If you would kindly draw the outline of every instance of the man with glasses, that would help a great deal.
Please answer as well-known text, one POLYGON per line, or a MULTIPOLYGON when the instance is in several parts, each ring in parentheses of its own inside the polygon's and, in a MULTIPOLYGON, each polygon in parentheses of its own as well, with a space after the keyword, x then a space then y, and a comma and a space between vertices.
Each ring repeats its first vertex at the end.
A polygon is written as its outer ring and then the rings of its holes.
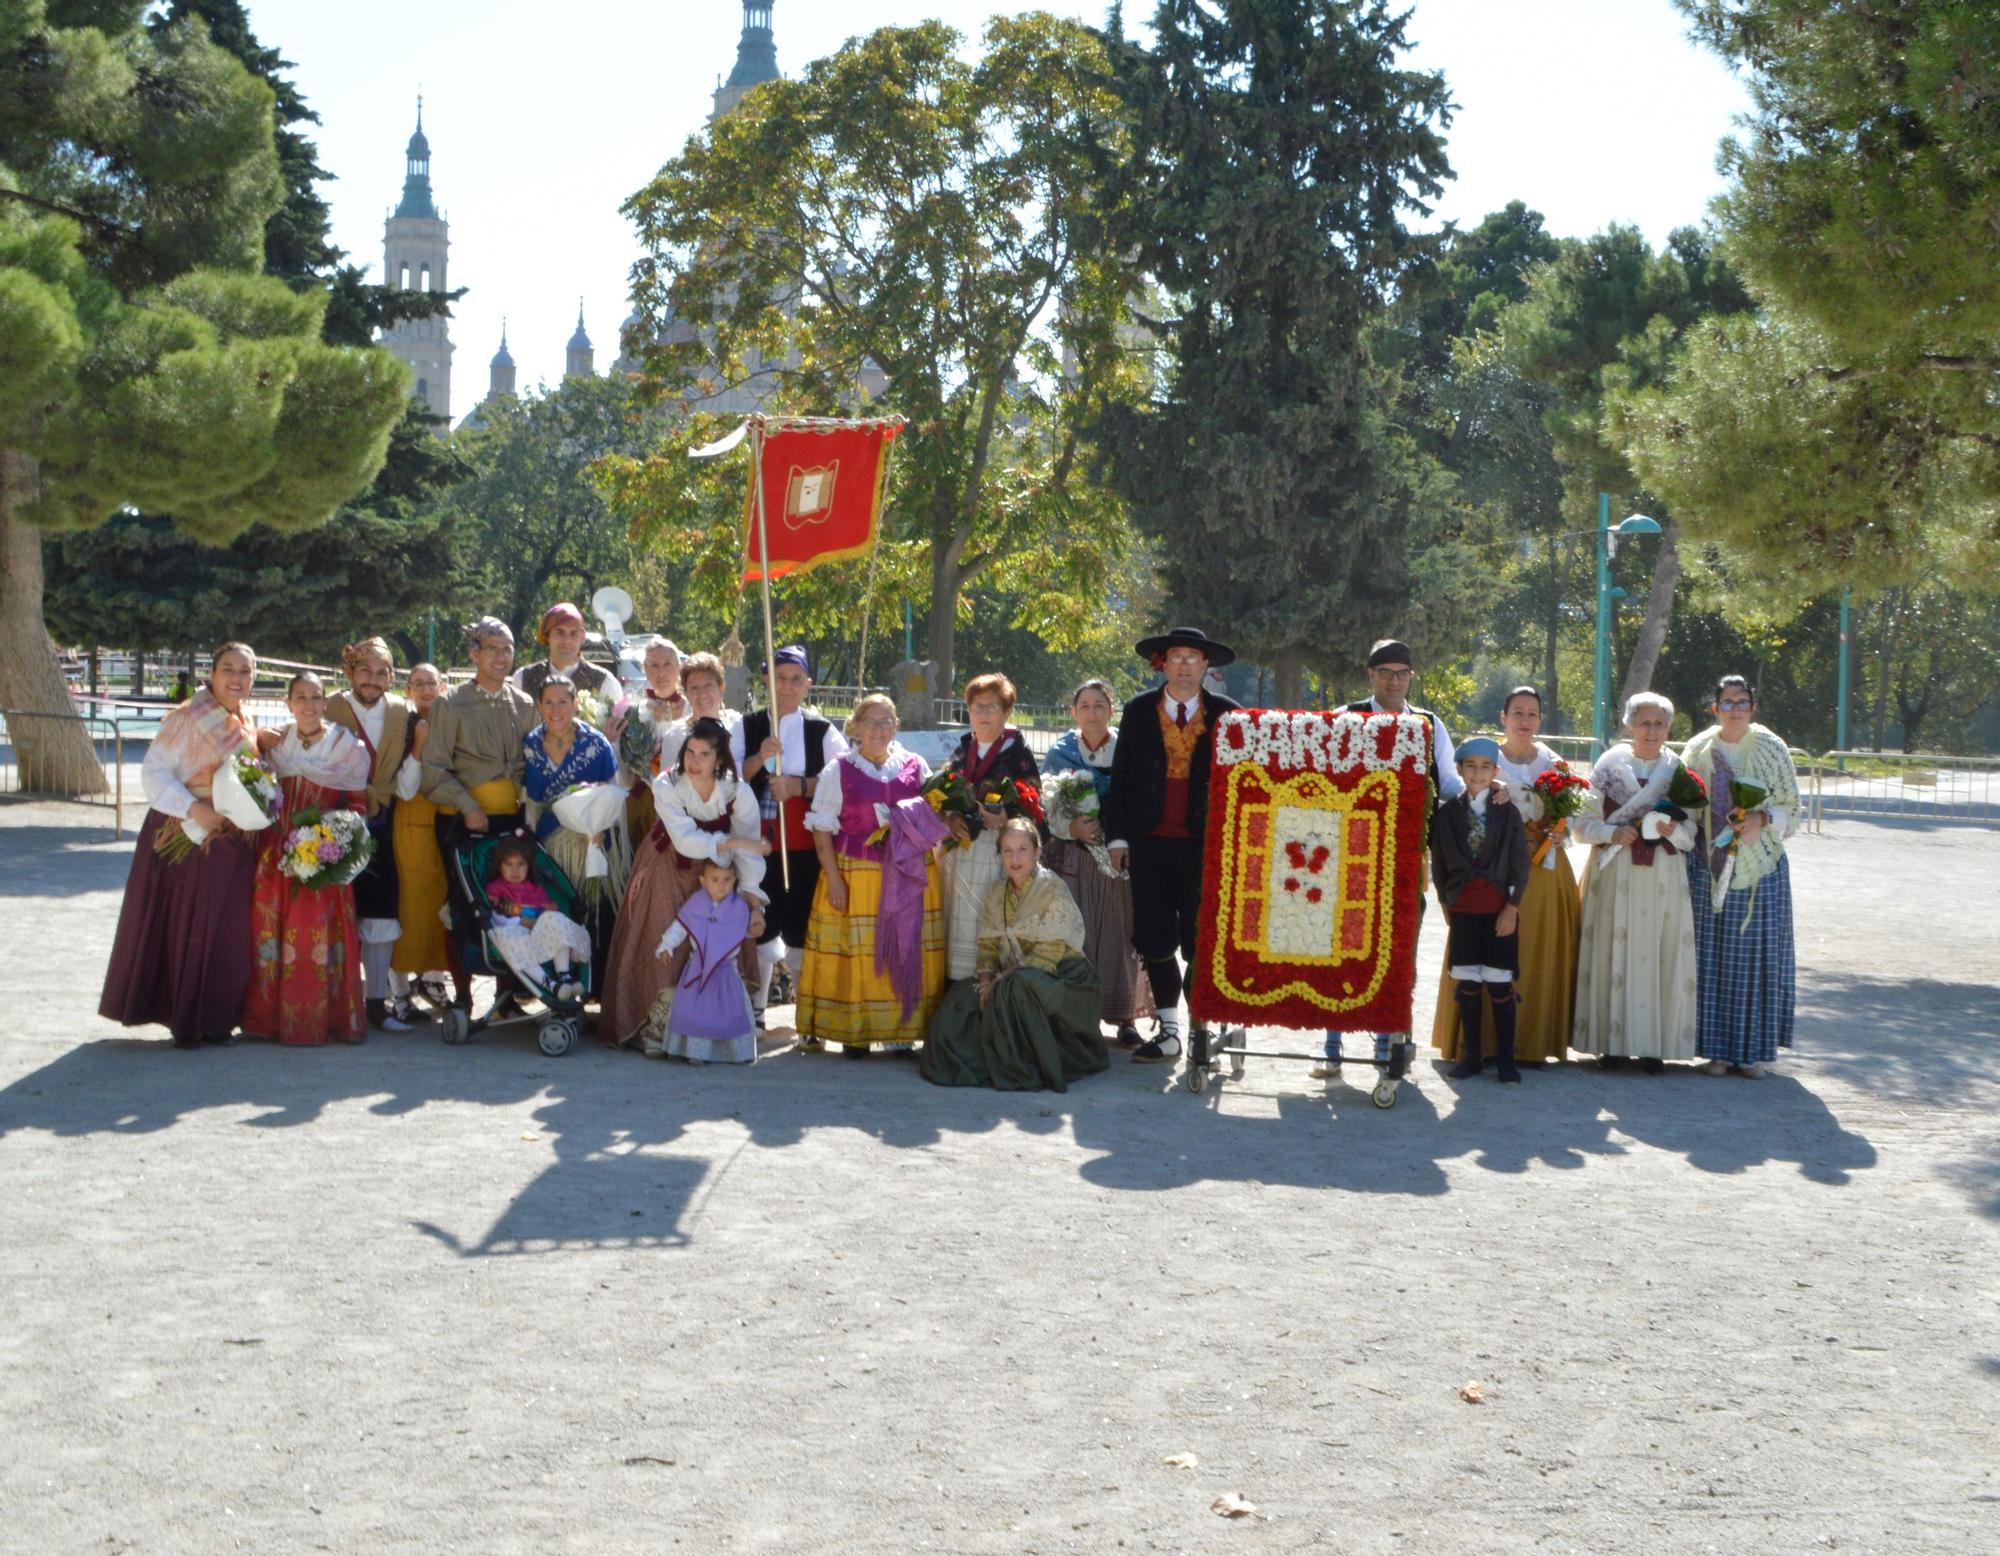
MULTIPOLYGON (((1382 639, 1371 646, 1366 668, 1373 692, 1370 698, 1345 705, 1340 712, 1363 714, 1413 714, 1425 719, 1429 732, 1427 764, 1432 781, 1430 808, 1433 812, 1438 801, 1452 798, 1464 789, 1464 781, 1458 774, 1453 743, 1438 714, 1408 703, 1408 694, 1414 674, 1409 646, 1396 639, 1382 639)), ((1321 1061, 1313 1066, 1312 1073, 1317 1078, 1333 1078, 1341 1074, 1340 1033, 1327 1032, 1321 1061)), ((1386 1063, 1395 1044, 1411 1042, 1410 1032, 1375 1034, 1375 1059, 1386 1063)), ((1495 782, 1493 803, 1508 803, 1504 783, 1495 782)), ((1419 893, 1420 922, 1426 899, 1419 893)))
MULTIPOLYGON (((1190 627, 1140 641, 1135 650, 1165 676, 1164 684, 1129 701, 1123 709, 1101 821, 1113 866, 1131 870, 1134 945, 1145 965, 1160 1021, 1158 1036, 1133 1051, 1135 1062, 1160 1062, 1180 1055, 1179 1011, 1184 979, 1176 954, 1193 967, 1201 903, 1207 797, 1215 729, 1222 715, 1241 705, 1202 687, 1206 672, 1234 662, 1234 651, 1190 627)), ((1193 1065, 1207 1062, 1209 1033, 1198 1024, 1191 1029, 1193 1065)))

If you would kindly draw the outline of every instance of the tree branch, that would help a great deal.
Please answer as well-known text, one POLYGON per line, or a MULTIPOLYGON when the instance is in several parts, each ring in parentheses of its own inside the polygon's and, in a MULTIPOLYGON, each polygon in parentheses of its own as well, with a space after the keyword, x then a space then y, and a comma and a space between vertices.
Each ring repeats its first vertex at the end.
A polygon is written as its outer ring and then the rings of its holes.
POLYGON ((0 186, 0 198, 10 199, 53 214, 62 215, 88 224, 113 235, 127 239, 135 239, 139 234, 137 228, 58 203, 50 201, 13 189, 0 186))

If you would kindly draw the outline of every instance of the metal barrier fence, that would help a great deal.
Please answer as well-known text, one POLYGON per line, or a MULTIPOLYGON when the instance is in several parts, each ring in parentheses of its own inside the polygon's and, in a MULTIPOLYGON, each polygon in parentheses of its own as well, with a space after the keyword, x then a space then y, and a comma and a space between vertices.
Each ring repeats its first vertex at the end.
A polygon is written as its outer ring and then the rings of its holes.
MULTIPOLYGON (((2000 826, 2000 757, 1890 752, 1852 749, 1815 754, 1790 748, 1799 776, 1804 814, 1796 820, 1801 831, 1820 832, 1824 818, 1896 820, 2000 826)), ((0 797, 88 788, 93 774, 25 773, 12 731, 33 720, 80 725, 101 769, 102 789, 73 796, 76 802, 112 810, 115 837, 123 839, 123 809, 128 799, 144 804, 138 767, 168 708, 106 699, 91 706, 105 710, 58 714, 0 709, 0 797)), ((843 718, 862 692, 861 688, 816 687, 815 705, 828 717, 843 718)), ((1030 751, 1041 758, 1068 727, 1067 717, 1048 726, 1019 725, 1030 751)), ((1567 760, 1588 766, 1592 742, 1588 737, 1554 736, 1543 740, 1567 760)), ((283 722, 288 715, 282 702, 254 698, 244 705, 254 727, 283 722)), ((937 732, 955 739, 965 726, 937 732)), ((962 707, 939 699, 940 714, 949 706, 962 707)))

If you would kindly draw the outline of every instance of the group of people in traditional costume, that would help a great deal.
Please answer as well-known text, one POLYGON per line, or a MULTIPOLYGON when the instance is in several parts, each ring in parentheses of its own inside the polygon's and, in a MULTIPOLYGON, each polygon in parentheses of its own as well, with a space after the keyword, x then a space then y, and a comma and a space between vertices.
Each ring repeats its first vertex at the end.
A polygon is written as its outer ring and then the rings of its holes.
MULTIPOLYGON (((1239 705, 1209 684, 1234 651, 1188 626, 1136 645, 1161 683, 1118 706, 1109 682, 1087 679, 1070 699, 1074 723, 1039 763, 1012 717, 1017 691, 1005 674, 979 674, 964 690, 968 728, 939 772, 901 742, 895 703, 872 693, 838 727, 811 708, 812 663, 802 646, 776 652, 767 706, 746 716, 725 706, 726 670, 714 656, 651 644, 637 695, 583 659, 582 613, 561 603, 540 622, 546 659, 516 668, 512 631, 490 616, 465 629, 472 678, 449 692, 436 666, 417 665, 399 695, 389 646, 373 637, 344 651, 345 690, 331 696, 310 672, 288 683, 285 724, 253 730, 243 713, 257 664, 246 644, 218 648, 207 685, 165 718, 142 767, 148 802, 100 1009, 125 1024, 164 1023, 181 1047, 248 1034, 291 1043, 350 1042, 419 1024, 416 994, 471 1010, 471 985, 452 926, 501 925, 573 995, 593 968, 605 1044, 695 1063, 754 1061, 778 970, 790 979, 800 1046, 920 1053, 921 1073, 937 1084, 1060 1089, 1109 1065, 1104 1029, 1141 1064, 1180 1057, 1183 997, 1202 912, 1207 789, 1217 727, 1239 705), (357 811, 377 845, 352 887, 308 888, 281 869, 289 818, 309 809, 357 811), (241 833, 209 803, 216 772, 250 750, 277 776, 282 816, 261 835, 241 833), (479 837, 506 837, 483 889, 445 868, 452 851, 479 837), (538 849, 577 890, 572 915, 558 912, 526 867, 538 849)), ((1441 718, 1407 700, 1415 668, 1407 644, 1386 638, 1368 656, 1372 696, 1340 711, 1422 717, 1433 784, 1428 857, 1447 942, 1431 1037, 1460 1080, 1492 1067, 1503 1084, 1577 1049, 1612 1067, 1683 1060, 1754 1076, 1792 1041, 1795 973, 1787 836, 1799 803, 1786 744, 1756 720, 1755 691, 1739 676, 1718 682, 1709 726, 1678 757, 1667 747, 1673 704, 1641 692, 1623 710, 1628 738, 1599 757, 1573 820, 1550 815, 1536 781, 1566 765, 1540 738, 1542 697, 1526 685, 1505 697, 1499 732, 1453 744, 1441 718), (1565 844, 1590 845, 1579 881, 1565 844)), ((1188 1025, 1191 1063, 1230 1037, 1188 1025)), ((1341 1073, 1340 1033, 1327 1033, 1318 1076, 1341 1073)), ((1377 1061, 1409 1033, 1375 1033, 1377 1061)), ((524 996, 504 983, 494 1008, 524 996)))

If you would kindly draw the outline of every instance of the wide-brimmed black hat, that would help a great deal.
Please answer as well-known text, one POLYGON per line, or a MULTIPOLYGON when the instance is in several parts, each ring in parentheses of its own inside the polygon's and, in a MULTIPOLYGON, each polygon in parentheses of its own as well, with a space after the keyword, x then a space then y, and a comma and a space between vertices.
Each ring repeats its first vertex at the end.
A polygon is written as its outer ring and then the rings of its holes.
POLYGON ((1149 659, 1154 655, 1175 648, 1192 648, 1205 654, 1211 667, 1222 667, 1234 662, 1237 653, 1228 646, 1211 639, 1197 627, 1174 627, 1169 633, 1141 640, 1136 646, 1136 652, 1141 656, 1149 659))

